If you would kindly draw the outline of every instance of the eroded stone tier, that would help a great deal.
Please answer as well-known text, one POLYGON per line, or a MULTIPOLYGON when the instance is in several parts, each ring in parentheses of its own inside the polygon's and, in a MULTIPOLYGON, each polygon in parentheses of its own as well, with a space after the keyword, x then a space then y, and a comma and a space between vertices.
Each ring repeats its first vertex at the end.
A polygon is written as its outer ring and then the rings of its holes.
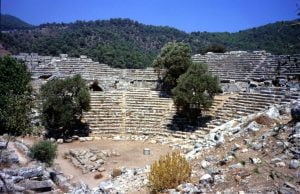
POLYGON ((253 80, 265 80, 274 78, 274 76, 300 76, 300 55, 286 56, 283 55, 279 56, 268 53, 261 51, 252 52, 240 51, 231 51, 233 52, 219 53, 208 53, 204 55, 198 54, 192 57, 193 61, 198 62, 204 62, 208 64, 209 71, 218 76, 222 80, 248 81, 253 80))
MULTIPOLYGON (((65 77, 77 74, 81 74, 83 78, 89 82, 98 80, 100 87, 104 90, 100 92, 91 91, 91 111, 84 113, 84 119, 89 125, 92 130, 92 134, 96 136, 105 133, 124 133, 139 134, 172 135, 177 137, 188 138, 186 137, 200 138, 207 134, 210 130, 230 120, 251 114, 268 108, 273 104, 289 103, 292 100, 299 99, 299 90, 296 88, 291 89, 285 88, 262 87, 251 92, 244 92, 232 94, 227 94, 216 97, 212 107, 205 114, 212 116, 212 120, 202 126, 195 129, 187 125, 185 119, 176 115, 176 109, 171 98, 161 97, 160 92, 152 89, 156 87, 157 79, 157 75, 153 68, 143 69, 120 69, 112 68, 107 65, 94 62, 85 56, 78 58, 71 58, 63 54, 59 57, 39 56, 36 54, 29 54, 23 53, 14 57, 24 61, 32 73, 33 82, 38 82, 37 85, 55 77, 65 77)), ((222 80, 246 81, 253 79, 269 79, 278 71, 285 76, 295 76, 299 75, 299 55, 291 56, 276 56, 263 52, 242 52, 240 51, 221 54, 215 54, 209 53, 205 55, 197 55, 193 56, 193 60, 207 63, 211 72, 216 75, 222 80), (277 67, 280 62, 280 68, 277 67)))

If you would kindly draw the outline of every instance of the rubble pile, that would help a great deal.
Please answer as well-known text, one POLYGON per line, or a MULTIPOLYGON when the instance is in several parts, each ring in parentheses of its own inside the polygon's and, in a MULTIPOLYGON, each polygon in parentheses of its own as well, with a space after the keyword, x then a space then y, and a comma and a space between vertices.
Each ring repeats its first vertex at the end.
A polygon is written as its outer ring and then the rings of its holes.
POLYGON ((117 152, 113 150, 104 150, 90 149, 78 150, 72 149, 67 153, 66 152, 65 157, 71 161, 74 166, 82 170, 83 173, 93 172, 97 171, 102 172, 106 170, 102 167, 105 161, 108 157, 116 156, 120 156, 121 155, 117 152))
MULTIPOLYGON (((15 150, 10 147, 2 146, 7 143, 2 139, 0 141, 1 156, 0 159, 0 193, 18 193, 47 192, 62 193, 66 192, 70 192, 74 186, 70 182, 70 180, 61 173, 51 168, 48 168, 43 164, 33 161, 29 161, 27 166, 22 166, 20 163, 19 157, 15 150)), ((29 149, 26 145, 16 141, 12 142, 12 141, 8 143, 11 144, 22 151, 27 152, 29 149)))

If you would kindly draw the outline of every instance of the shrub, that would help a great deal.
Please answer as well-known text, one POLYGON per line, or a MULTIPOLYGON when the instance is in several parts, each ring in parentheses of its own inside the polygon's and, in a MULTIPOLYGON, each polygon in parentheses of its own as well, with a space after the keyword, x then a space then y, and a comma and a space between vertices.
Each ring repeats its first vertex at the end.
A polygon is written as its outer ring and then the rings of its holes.
POLYGON ((114 168, 112 172, 111 176, 114 178, 121 175, 122 173, 122 171, 120 169, 116 168, 114 168))
POLYGON ((94 177, 94 179, 99 179, 103 178, 103 176, 100 172, 98 175, 97 173, 94 177))
POLYGON ((178 152, 174 152, 172 153, 160 158, 159 161, 155 162, 151 167, 150 173, 149 176, 150 188, 153 192, 157 192, 161 191, 165 189, 169 189, 177 187, 180 184, 186 181, 188 181, 191 175, 191 167, 190 165, 184 157, 178 152))
POLYGON ((30 149, 30 157, 32 158, 48 164, 48 165, 52 165, 52 164, 54 160, 57 156, 57 145, 48 140, 44 141, 41 141, 33 145, 30 149))

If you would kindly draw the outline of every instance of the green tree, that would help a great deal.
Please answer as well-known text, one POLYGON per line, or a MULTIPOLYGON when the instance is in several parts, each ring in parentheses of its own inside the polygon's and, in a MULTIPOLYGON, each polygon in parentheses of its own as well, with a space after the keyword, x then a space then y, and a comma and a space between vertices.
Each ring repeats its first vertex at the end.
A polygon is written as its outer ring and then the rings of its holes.
POLYGON ((201 116, 201 111, 207 109, 211 106, 213 101, 214 95, 220 91, 219 82, 217 76, 212 76, 208 71, 207 64, 197 63, 193 63, 189 68, 186 73, 180 76, 178 80, 178 84, 172 91, 174 101, 178 109, 181 113, 185 114, 190 121, 195 124, 197 120, 198 116, 201 116))
POLYGON ((85 82, 80 75, 74 75, 76 76, 64 79, 54 79, 48 82, 41 87, 42 111, 42 120, 44 125, 48 131, 48 136, 61 137, 66 137, 72 135, 78 130, 82 128, 81 122, 83 111, 88 111, 90 108, 90 97, 89 90, 85 82))
POLYGON ((163 89, 167 91, 169 91, 177 85, 177 80, 181 74, 183 74, 188 68, 191 64, 192 63, 191 58, 191 49, 188 44, 182 43, 167 43, 161 50, 161 51, 157 58, 154 60, 153 65, 158 71, 163 83, 163 89), (161 69, 165 69, 165 72, 161 74, 161 69))
POLYGON ((32 105, 32 100, 31 96, 32 90, 30 83, 30 75, 27 71, 26 66, 22 63, 17 62, 16 60, 9 57, 0 58, 0 129, 0 133, 8 133, 12 135, 21 135, 26 134, 31 132, 31 127, 30 116, 32 105))

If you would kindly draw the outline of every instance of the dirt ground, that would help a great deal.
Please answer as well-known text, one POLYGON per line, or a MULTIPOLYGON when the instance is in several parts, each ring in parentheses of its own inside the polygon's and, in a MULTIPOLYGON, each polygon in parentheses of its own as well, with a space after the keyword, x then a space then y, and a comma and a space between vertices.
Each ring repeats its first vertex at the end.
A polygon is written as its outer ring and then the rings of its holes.
MULTIPOLYGON (((130 167, 144 167, 151 164, 155 161, 158 160, 161 155, 164 155, 172 151, 168 146, 135 141, 125 141, 104 140, 94 141, 81 142, 77 141, 70 143, 58 144, 58 156, 54 163, 60 167, 62 172, 66 175, 73 177, 72 181, 77 182, 81 181, 87 184, 92 188, 97 186, 102 181, 108 178, 113 168, 130 167), (73 166, 73 165, 68 159, 64 159, 64 153, 68 152, 70 149, 74 149, 83 150, 90 148, 104 150, 114 150, 121 154, 120 156, 108 157, 103 166, 106 170, 101 174, 105 176, 100 179, 94 179, 95 174, 99 174, 99 172, 83 174, 81 170, 73 166), (148 147, 151 151, 151 155, 143 155, 143 149, 148 147)), ((23 141, 31 145, 39 139, 25 138, 24 137, 23 141)))

